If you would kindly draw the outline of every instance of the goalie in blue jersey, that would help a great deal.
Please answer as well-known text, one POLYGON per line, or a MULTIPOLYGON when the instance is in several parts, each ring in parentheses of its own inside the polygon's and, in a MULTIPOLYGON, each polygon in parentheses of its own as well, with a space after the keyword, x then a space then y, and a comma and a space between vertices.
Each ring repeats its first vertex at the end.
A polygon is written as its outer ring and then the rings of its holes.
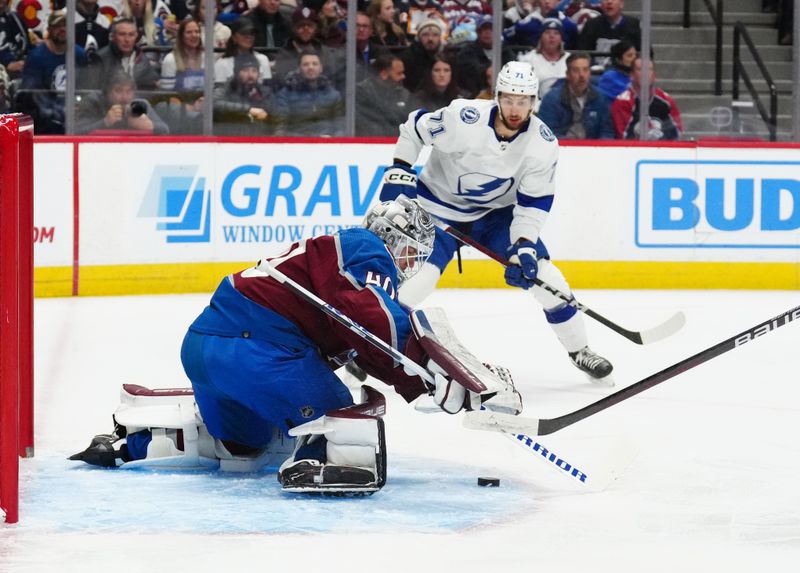
MULTIPOLYGON (((569 285, 560 271, 551 261, 540 234, 553 204, 555 191, 554 180, 558 157, 558 141, 549 128, 533 114, 538 92, 538 80, 529 63, 515 62, 506 63, 498 75, 494 100, 457 99, 445 108, 432 111, 421 109, 411 113, 406 123, 402 124, 394 153, 394 164, 386 171, 380 198, 386 201, 402 195, 417 199, 428 212, 512 262, 505 270, 505 280, 509 285, 531 290, 543 308, 545 316, 573 363, 594 382, 613 386, 611 362, 589 349, 583 318, 574 307, 534 284, 536 277, 564 292, 570 293, 569 285), (430 147, 430 156, 419 178, 413 167, 425 147, 430 147)), ((400 301, 412 308, 431 293, 458 246, 455 238, 437 228, 433 252, 420 271, 400 290, 400 301)))

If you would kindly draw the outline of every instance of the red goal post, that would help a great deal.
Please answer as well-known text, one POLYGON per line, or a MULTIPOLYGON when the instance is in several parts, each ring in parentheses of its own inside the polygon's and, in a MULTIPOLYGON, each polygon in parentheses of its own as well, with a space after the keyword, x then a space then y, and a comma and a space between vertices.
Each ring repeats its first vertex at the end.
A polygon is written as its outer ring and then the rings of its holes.
POLYGON ((18 522, 19 478, 19 457, 33 457, 33 124, 30 117, 20 114, 0 115, 0 519, 10 523, 18 522))

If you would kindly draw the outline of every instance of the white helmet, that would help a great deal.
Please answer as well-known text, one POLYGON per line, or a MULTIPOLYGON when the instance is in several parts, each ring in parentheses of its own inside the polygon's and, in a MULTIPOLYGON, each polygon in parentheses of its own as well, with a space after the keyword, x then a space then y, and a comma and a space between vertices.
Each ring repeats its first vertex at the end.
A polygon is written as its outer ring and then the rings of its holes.
POLYGON ((529 63, 517 61, 510 61, 503 66, 497 77, 495 94, 503 93, 521 95, 538 96, 539 88, 539 84, 537 76, 529 63))
POLYGON ((430 216, 415 199, 409 199, 401 195, 397 199, 376 204, 368 211, 362 224, 363 227, 369 229, 383 240, 391 254, 397 267, 399 277, 401 282, 416 274, 432 253, 435 234, 434 225, 430 216), (399 265, 401 260, 405 261, 404 268, 399 265))
POLYGON ((502 120, 505 121, 499 99, 501 93, 531 96, 531 107, 529 115, 537 108, 537 103, 539 87, 539 81, 533 69, 529 63, 517 61, 510 61, 503 66, 497 77, 495 93, 495 101, 498 111, 502 120))

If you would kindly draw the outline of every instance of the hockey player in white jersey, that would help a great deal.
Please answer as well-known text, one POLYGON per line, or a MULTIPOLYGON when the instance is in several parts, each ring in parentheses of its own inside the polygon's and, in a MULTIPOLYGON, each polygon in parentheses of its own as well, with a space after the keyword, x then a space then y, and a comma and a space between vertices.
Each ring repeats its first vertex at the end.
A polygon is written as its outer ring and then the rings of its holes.
MULTIPOLYGON (((386 171, 380 197, 383 202, 403 195, 417 199, 427 211, 511 261, 505 272, 506 283, 530 290, 543 307, 546 318, 574 364, 594 381, 612 385, 612 363, 590 350, 582 317, 575 308, 533 284, 536 277, 566 293, 571 292, 564 276, 552 262, 540 236, 553 202, 555 190, 554 180, 558 157, 558 142, 549 128, 533 114, 538 91, 538 79, 529 64, 515 61, 506 64, 498 74, 494 100, 475 100, 457 99, 445 108, 429 111, 423 109, 412 112, 400 129, 392 166, 386 171), (430 146, 429 158, 419 178, 413 168, 423 148, 430 146)), ((437 228, 433 253, 418 274, 404 285, 399 294, 401 302, 413 308, 432 292, 440 276, 457 249, 456 239, 437 228)))

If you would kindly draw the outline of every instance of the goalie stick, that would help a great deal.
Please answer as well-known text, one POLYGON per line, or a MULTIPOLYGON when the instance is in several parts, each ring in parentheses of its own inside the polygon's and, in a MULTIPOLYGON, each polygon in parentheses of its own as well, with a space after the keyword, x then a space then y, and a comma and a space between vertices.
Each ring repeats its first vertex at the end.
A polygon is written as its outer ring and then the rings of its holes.
POLYGON ((796 320, 800 320, 800 305, 777 316, 703 350, 648 377, 582 408, 559 417, 548 419, 536 419, 511 416, 486 410, 470 412, 466 412, 464 420, 465 427, 483 430, 495 430, 504 432, 526 434, 537 436, 551 434, 608 408, 710 360, 796 320))
MULTIPOLYGON (((538 286, 553 295, 631 341, 641 345, 654 343, 673 335, 685 325, 685 317, 682 312, 678 312, 663 323, 652 328, 642 331, 631 331, 609 320, 560 290, 536 277, 533 282, 538 286)), ((466 245, 470 246, 505 266, 511 263, 505 258, 499 255, 460 231, 435 218, 434 223, 438 228, 447 233, 466 245)))

